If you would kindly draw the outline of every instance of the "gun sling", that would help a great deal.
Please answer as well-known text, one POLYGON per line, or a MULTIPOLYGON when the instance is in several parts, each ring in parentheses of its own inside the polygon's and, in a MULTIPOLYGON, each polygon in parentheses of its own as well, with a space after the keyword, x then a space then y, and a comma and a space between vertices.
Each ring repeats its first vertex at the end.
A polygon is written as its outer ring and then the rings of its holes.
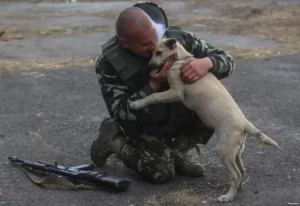
POLYGON ((45 176, 43 177, 36 174, 31 171, 31 169, 25 166, 22 166, 22 169, 24 173, 25 173, 32 182, 40 186, 45 185, 54 185, 68 187, 75 189, 84 189, 88 190, 103 189, 99 186, 89 185, 81 183, 79 184, 77 184, 72 181, 65 178, 61 176, 45 176))

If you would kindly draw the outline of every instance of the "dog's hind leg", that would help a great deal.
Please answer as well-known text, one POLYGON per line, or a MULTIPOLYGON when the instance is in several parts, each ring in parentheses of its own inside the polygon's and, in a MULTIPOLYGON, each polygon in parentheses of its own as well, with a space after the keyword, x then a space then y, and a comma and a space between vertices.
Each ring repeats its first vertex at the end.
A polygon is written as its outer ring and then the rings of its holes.
POLYGON ((228 133, 224 132, 222 133, 218 132, 218 139, 219 139, 217 147, 219 156, 226 168, 228 172, 230 183, 230 188, 226 194, 218 197, 218 201, 221 202, 228 202, 233 200, 241 183, 242 179, 242 174, 237 164, 236 163, 236 158, 238 158, 238 154, 241 148, 242 141, 240 136, 242 132, 236 131, 228 133))
POLYGON ((242 154, 244 150, 245 146, 245 145, 246 144, 242 143, 241 147, 236 156, 236 162, 237 166, 241 173, 242 177, 242 179, 239 185, 239 189, 242 189, 244 177, 246 170, 243 164, 242 159, 242 154))

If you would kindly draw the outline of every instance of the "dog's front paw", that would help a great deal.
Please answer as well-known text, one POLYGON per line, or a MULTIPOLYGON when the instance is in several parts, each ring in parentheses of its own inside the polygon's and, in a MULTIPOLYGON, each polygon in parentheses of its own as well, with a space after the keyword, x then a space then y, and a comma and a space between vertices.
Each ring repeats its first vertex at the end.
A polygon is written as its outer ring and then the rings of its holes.
POLYGON ((229 202, 233 200, 233 196, 227 195, 222 195, 220 196, 216 199, 220 202, 224 203, 229 202))
POLYGON ((130 107, 133 109, 137 110, 141 108, 142 108, 142 104, 138 101, 134 101, 130 103, 130 107))

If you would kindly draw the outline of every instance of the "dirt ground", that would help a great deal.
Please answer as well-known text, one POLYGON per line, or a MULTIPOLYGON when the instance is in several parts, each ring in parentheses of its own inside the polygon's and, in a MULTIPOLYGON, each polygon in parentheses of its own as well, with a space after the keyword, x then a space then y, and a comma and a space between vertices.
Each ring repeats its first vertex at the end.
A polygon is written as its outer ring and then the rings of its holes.
MULTIPOLYGON (((114 175, 130 177, 135 182, 129 192, 121 194, 92 191, 70 191, 41 188, 34 185, 21 173, 19 168, 12 167, 7 161, 7 155, 15 155, 32 160, 59 161, 64 164, 71 165, 89 162, 89 146, 96 136, 101 121, 108 113, 101 97, 94 72, 95 61, 101 53, 101 46, 114 32, 113 23, 119 11, 131 5, 134 1, 78 1, 74 4, 63 1, 43 1, 39 0, 25 1, 0 1, 0 155, 0 205, 153 205, 218 205, 213 199, 228 189, 227 177, 223 167, 216 156, 213 139, 207 146, 201 146, 202 156, 197 158, 207 167, 206 177, 197 179, 177 177, 175 181, 165 185, 149 185, 138 178, 126 173, 119 161, 111 158, 105 170, 114 175)), ((155 1, 165 9, 171 23, 193 32, 200 38, 226 50, 236 59, 237 67, 235 75, 223 81, 249 119, 278 141, 281 147, 279 151, 259 144, 256 140, 248 139, 244 160, 248 174, 244 184, 244 189, 238 193, 235 201, 226 205, 299 205, 300 201, 298 144, 300 135, 299 124, 299 96, 300 6, 299 0, 237 0, 165 1, 155 1)))

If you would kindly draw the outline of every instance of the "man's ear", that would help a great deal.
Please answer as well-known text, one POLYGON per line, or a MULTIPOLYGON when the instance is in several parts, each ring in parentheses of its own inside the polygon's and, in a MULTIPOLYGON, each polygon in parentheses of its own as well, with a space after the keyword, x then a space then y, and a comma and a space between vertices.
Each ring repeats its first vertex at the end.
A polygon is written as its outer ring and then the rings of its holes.
POLYGON ((168 39, 165 43, 165 44, 168 48, 172 49, 176 48, 176 41, 177 43, 176 39, 172 38, 168 39))
POLYGON ((128 44, 127 40, 121 37, 119 37, 119 42, 120 46, 121 46, 125 48, 129 47, 128 46, 128 44))

